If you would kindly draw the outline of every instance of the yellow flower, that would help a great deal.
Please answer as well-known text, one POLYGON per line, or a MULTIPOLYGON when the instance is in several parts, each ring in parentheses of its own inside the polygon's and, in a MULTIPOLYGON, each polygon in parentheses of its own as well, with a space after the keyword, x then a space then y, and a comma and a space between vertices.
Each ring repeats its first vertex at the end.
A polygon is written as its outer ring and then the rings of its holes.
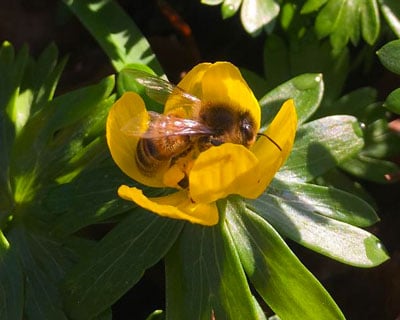
MULTIPOLYGON (((112 106, 107 121, 107 141, 112 156, 117 165, 131 178, 142 184, 153 187, 175 187, 178 191, 167 196, 148 198, 140 189, 123 185, 118 190, 119 196, 161 216, 188 221, 209 226, 217 224, 219 218, 216 201, 232 194, 254 199, 263 193, 288 156, 293 145, 297 124, 297 118, 293 100, 286 101, 266 131, 248 146, 228 142, 217 146, 212 146, 205 150, 199 150, 176 160, 172 163, 168 162, 155 173, 150 175, 142 172, 135 161, 137 146, 141 137, 127 135, 122 129, 130 119, 137 117, 149 118, 143 101, 139 95, 131 92, 125 94, 112 106), (182 187, 178 184, 187 175, 188 185, 182 187), (267 136, 279 146, 277 146, 263 135, 267 136)), ((261 114, 259 104, 237 68, 228 62, 202 63, 193 68, 177 86, 201 100, 203 106, 223 106, 236 111, 241 114, 248 113, 253 121, 254 130, 259 131, 261 114)), ((187 110, 173 93, 166 103, 164 113, 188 118, 187 110)))

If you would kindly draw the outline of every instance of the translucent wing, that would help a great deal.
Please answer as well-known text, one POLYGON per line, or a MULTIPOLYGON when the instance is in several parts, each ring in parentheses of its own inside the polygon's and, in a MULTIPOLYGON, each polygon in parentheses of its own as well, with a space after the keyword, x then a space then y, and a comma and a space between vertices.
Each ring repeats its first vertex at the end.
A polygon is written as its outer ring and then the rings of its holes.
POLYGON ((161 138, 166 136, 181 135, 210 135, 214 133, 211 130, 203 124, 195 120, 179 118, 174 116, 157 113, 150 111, 146 114, 142 114, 129 120, 121 129, 126 134, 132 136, 137 136, 143 138, 161 138))
MULTIPOLYGON (((161 104, 165 104, 167 100, 173 92, 175 102, 177 107, 181 107, 189 109, 198 108, 201 103, 200 99, 188 93, 182 89, 165 80, 158 77, 150 74, 140 70, 130 69, 125 71, 135 78, 135 81, 144 86, 146 94, 152 99, 157 102, 161 104)), ((192 114, 189 111, 188 114, 192 114)))

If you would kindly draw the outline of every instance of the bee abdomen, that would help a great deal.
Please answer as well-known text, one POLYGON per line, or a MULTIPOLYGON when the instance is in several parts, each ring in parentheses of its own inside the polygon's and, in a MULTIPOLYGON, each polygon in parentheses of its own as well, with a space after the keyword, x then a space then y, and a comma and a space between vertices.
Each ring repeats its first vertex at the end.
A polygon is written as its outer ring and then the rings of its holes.
POLYGON ((139 170, 144 174, 150 176, 157 172, 157 170, 164 166, 169 164, 173 158, 177 157, 190 147, 190 138, 187 136, 169 136, 158 139, 141 139, 138 141, 135 160, 139 170))
POLYGON ((137 144, 136 155, 135 160, 139 170, 145 175, 152 176, 162 165, 165 161, 158 158, 158 153, 155 146, 151 139, 140 139, 137 144))

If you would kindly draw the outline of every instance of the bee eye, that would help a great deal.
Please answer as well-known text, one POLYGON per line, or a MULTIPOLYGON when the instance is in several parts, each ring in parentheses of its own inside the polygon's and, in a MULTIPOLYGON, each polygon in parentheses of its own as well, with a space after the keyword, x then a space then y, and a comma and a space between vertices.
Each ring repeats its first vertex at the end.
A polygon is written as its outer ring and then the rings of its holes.
POLYGON ((249 141, 253 139, 254 138, 254 134, 253 125, 246 119, 244 119, 241 125, 240 129, 242 134, 247 141, 249 141))

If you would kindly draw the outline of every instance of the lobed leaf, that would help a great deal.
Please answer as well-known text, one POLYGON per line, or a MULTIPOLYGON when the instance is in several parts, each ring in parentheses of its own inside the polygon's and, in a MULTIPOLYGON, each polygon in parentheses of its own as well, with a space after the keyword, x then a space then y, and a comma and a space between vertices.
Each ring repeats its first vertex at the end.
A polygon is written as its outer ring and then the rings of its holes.
POLYGON ((19 260, 14 248, 11 248, 9 243, 0 229, 0 319, 23 319, 24 295, 24 278, 19 260))
POLYGON ((65 293, 64 302, 71 318, 78 319, 89 319, 99 314, 109 307, 136 283, 141 277, 146 269, 152 266, 164 256, 176 239, 182 227, 183 222, 161 218, 142 209, 134 210, 100 241, 66 276, 63 287, 65 293))
POLYGON ((9 237, 12 248, 18 257, 22 270, 25 284, 24 289, 24 306, 23 310, 24 316, 30 319, 68 319, 64 313, 60 294, 58 290, 58 285, 64 275, 66 270, 71 266, 74 256, 68 249, 61 247, 61 244, 40 234, 34 234, 25 230, 18 226, 11 231, 9 237))

